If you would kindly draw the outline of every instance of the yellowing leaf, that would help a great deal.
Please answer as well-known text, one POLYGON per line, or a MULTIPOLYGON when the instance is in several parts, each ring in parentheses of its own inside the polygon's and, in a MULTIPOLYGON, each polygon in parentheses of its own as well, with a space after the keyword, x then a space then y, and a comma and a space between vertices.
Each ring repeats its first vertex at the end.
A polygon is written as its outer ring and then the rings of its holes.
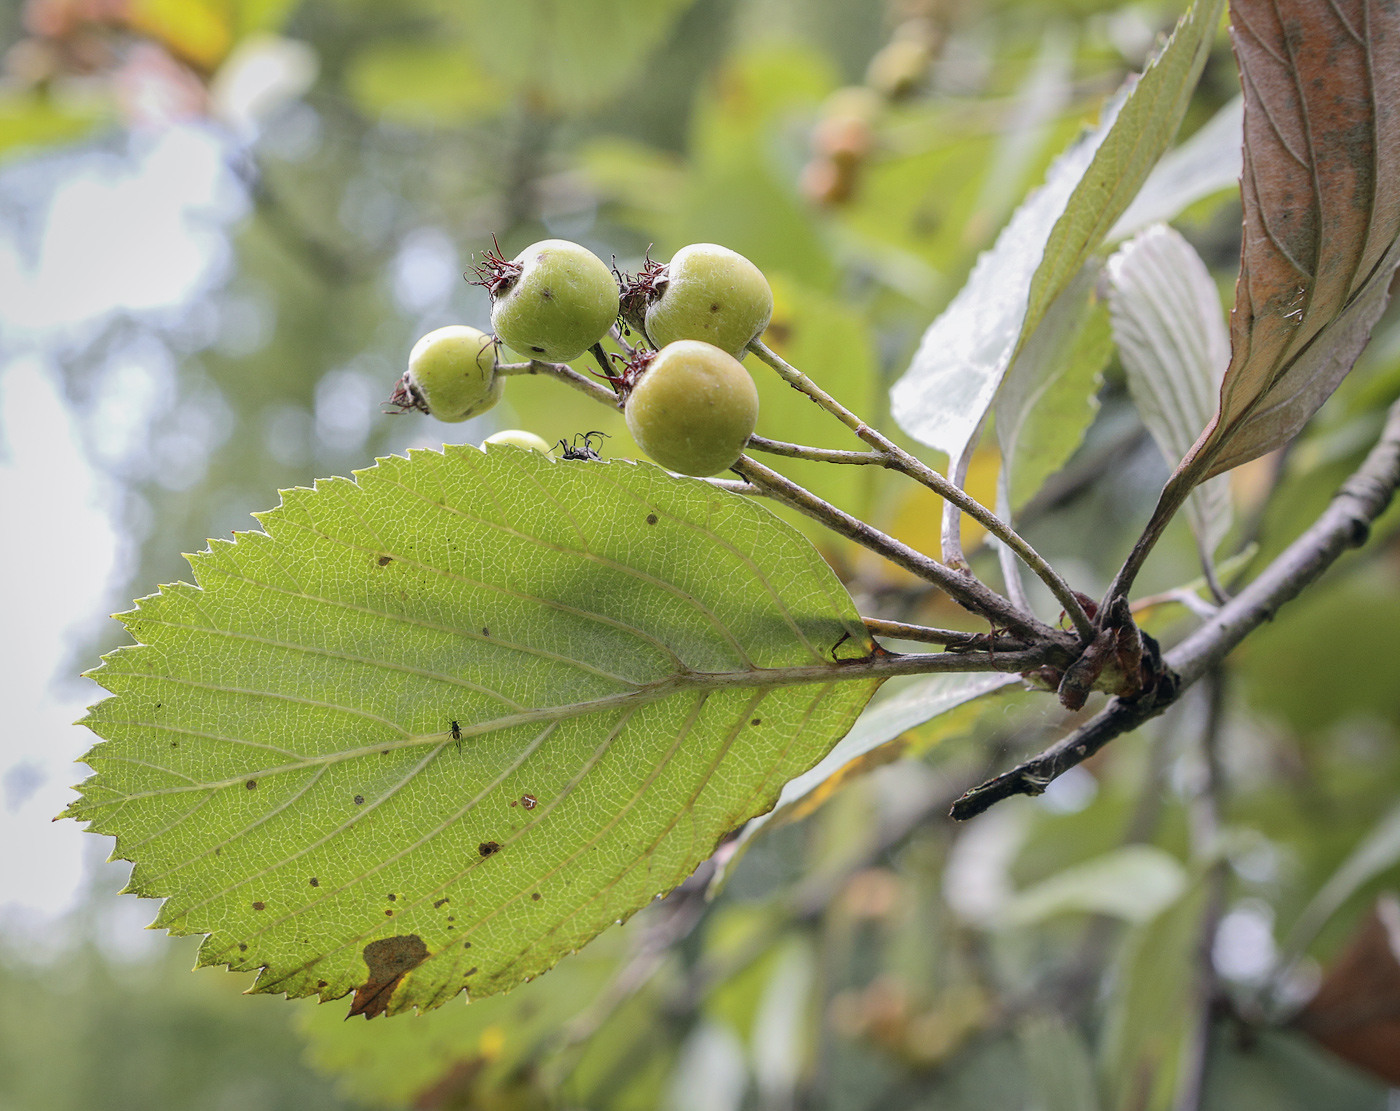
POLYGON ((127 18, 131 26, 161 41, 174 53, 206 71, 212 71, 230 50, 234 39, 226 5, 202 0, 132 0, 127 18))

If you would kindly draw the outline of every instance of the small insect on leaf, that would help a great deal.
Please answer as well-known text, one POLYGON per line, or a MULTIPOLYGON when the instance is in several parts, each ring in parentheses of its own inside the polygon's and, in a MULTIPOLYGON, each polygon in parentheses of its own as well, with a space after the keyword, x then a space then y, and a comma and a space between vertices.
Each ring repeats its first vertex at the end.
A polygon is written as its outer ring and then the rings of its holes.
POLYGON ((450 721, 450 733, 451 737, 456 743, 456 748, 459 753, 461 748, 462 734, 460 724, 458 720, 454 719, 450 721))
POLYGON ((595 430, 585 433, 575 434, 572 444, 565 440, 559 440, 558 445, 561 451, 561 458, 565 460, 576 460, 601 461, 601 455, 592 443, 593 437, 609 438, 607 433, 595 430))

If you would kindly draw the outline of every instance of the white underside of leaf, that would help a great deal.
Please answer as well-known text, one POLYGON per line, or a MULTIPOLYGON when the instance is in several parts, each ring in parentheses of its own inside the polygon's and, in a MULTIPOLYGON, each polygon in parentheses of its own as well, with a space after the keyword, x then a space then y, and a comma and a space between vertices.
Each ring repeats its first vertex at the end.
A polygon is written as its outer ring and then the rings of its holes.
POLYGON ((1111 126, 1120 100, 1106 107, 1099 125, 1086 133, 1050 166, 1045 183, 1019 207, 990 250, 981 255, 964 287, 925 333, 909 368, 891 389, 891 414, 906 434, 956 460, 964 453, 992 403, 1015 349, 1027 308, 1030 285, 1049 236, 1070 197, 1111 126))
POLYGON ((844 738, 815 766, 785 785, 773 810, 750 821, 739 838, 741 845, 758 833, 764 826, 811 793, 851 762, 896 739, 904 733, 966 703, 1019 682, 1019 676, 1012 674, 985 673, 940 675, 918 680, 868 708, 844 738))
MULTIPOLYGON (((1111 258, 1106 268, 1113 328, 1133 402, 1169 467, 1175 468, 1208 424, 1215 409, 1221 382, 1230 358, 1230 346, 1217 290, 1202 259, 1180 234, 1162 223, 1140 232, 1111 258)), ((1220 478, 1204 484, 1192 492, 1185 511, 1203 551, 1210 557, 1230 527, 1232 512, 1228 479, 1220 478)))

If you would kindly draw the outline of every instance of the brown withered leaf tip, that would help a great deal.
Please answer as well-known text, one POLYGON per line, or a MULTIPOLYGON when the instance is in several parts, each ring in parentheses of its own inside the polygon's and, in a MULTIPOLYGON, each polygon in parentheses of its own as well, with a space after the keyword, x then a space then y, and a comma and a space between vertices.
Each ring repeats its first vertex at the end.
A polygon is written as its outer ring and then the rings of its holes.
POLYGON ((1393 895, 1383 895, 1359 927, 1344 951, 1333 961, 1316 995, 1295 1020, 1298 1027, 1332 1052, 1394 1086, 1400 1085, 1400 901, 1393 895))
POLYGON ((426 960, 430 954, 424 942, 416 935, 403 935, 382 939, 369 943, 362 953, 369 973, 366 982, 356 989, 348 1017, 361 1015, 369 1019, 385 1013, 395 990, 403 976, 426 960))

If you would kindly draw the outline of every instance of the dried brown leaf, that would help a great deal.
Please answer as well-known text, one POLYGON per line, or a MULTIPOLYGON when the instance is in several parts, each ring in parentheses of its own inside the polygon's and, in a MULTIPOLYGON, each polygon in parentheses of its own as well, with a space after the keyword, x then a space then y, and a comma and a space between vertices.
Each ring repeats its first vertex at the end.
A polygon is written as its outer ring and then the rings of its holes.
POLYGON ((1400 4, 1393 0, 1231 0, 1231 35, 1239 64, 1245 104, 1242 192, 1244 219, 1241 265, 1231 323, 1232 354, 1215 416, 1169 480, 1151 522, 1110 593, 1124 592, 1163 528, 1196 485, 1279 447, 1296 435, 1351 369, 1387 302, 1390 281, 1400 257, 1400 4))
POLYGON ((1187 460, 1201 481, 1259 456, 1290 440, 1349 371, 1386 302, 1386 288, 1397 261, 1394 248, 1400 226, 1400 6, 1378 0, 1236 0, 1231 5, 1232 36, 1245 95, 1244 226, 1241 267, 1231 325, 1232 359, 1222 386, 1219 412, 1187 460))
POLYGON ((1337 1055, 1394 1085, 1400 1085, 1400 902, 1391 894, 1379 899, 1346 948, 1329 969, 1318 992, 1296 1020, 1298 1027, 1337 1055))

